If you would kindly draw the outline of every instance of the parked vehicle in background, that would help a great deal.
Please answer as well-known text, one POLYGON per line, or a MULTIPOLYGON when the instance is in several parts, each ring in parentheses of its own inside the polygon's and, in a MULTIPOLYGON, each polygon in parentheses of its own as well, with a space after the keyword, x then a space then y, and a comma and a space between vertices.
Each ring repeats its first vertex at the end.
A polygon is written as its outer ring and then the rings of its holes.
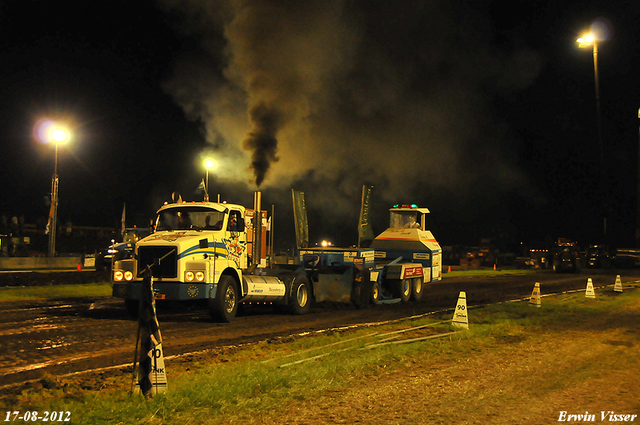
POLYGON ((611 267, 611 257, 609 247, 605 245, 589 245, 586 251, 586 266, 589 268, 602 268, 607 269, 611 267))
POLYGON ((106 270, 110 272, 114 262, 120 260, 130 258, 133 256, 135 250, 135 246, 138 241, 150 234, 149 228, 134 228, 126 228, 123 234, 123 239, 121 242, 112 244, 108 247, 101 250, 97 253, 95 263, 96 271, 102 271, 106 270))
POLYGON ((555 273, 564 272, 574 272, 578 273, 582 271, 583 256, 582 256, 576 243, 564 238, 559 238, 557 244, 553 257, 553 263, 552 268, 555 273))

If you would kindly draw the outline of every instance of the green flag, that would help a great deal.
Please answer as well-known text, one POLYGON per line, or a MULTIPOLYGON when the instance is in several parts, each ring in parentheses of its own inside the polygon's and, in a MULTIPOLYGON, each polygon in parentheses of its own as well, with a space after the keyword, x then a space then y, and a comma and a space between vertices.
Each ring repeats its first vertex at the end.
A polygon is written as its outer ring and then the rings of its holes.
POLYGON ((369 186, 363 185, 362 202, 359 222, 358 231, 358 247, 362 247, 363 244, 369 245, 369 244, 374 238, 373 230, 369 218, 370 202, 370 198, 373 186, 369 186))
POLYGON ((308 225, 304 192, 292 189, 293 204, 295 225, 296 238, 297 248, 299 249, 308 246, 309 241, 308 232, 308 225))

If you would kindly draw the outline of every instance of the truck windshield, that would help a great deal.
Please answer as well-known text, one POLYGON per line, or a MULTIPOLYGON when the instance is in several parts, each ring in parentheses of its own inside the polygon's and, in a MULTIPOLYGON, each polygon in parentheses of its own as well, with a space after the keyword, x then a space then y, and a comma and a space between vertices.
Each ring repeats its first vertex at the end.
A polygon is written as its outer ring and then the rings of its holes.
POLYGON ((172 208, 161 211, 156 218, 156 231, 185 230, 193 229, 200 230, 221 230, 225 214, 224 212, 219 212, 209 208, 191 206, 182 208, 172 208))
POLYGON ((390 228, 421 228, 420 223, 421 217, 419 212, 415 211, 392 211, 390 219, 390 228))

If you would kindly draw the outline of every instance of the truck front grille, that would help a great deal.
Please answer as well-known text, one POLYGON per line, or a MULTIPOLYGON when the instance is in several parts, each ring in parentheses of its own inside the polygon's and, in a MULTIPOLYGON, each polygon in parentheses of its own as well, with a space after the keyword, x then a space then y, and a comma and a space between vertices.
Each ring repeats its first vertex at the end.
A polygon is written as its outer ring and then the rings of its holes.
POLYGON ((177 278, 177 248, 164 246, 155 247, 151 246, 139 247, 138 254, 138 277, 142 277, 147 265, 151 265, 152 275, 155 278, 177 278))

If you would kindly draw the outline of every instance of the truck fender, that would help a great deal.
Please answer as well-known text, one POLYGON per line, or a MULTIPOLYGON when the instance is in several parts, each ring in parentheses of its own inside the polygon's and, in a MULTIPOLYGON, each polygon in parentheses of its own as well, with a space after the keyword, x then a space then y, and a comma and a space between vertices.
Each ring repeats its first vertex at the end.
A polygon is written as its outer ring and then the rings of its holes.
MULTIPOLYGON (((240 299, 245 296, 248 292, 248 287, 244 279, 241 279, 236 270, 230 267, 228 267, 220 273, 220 278, 225 275, 231 276, 235 280, 237 285, 240 292, 239 297, 240 299)), ((215 289, 211 293, 214 298, 216 293, 215 289)), ((211 287, 216 288, 218 284, 217 283, 212 285, 211 287)))

